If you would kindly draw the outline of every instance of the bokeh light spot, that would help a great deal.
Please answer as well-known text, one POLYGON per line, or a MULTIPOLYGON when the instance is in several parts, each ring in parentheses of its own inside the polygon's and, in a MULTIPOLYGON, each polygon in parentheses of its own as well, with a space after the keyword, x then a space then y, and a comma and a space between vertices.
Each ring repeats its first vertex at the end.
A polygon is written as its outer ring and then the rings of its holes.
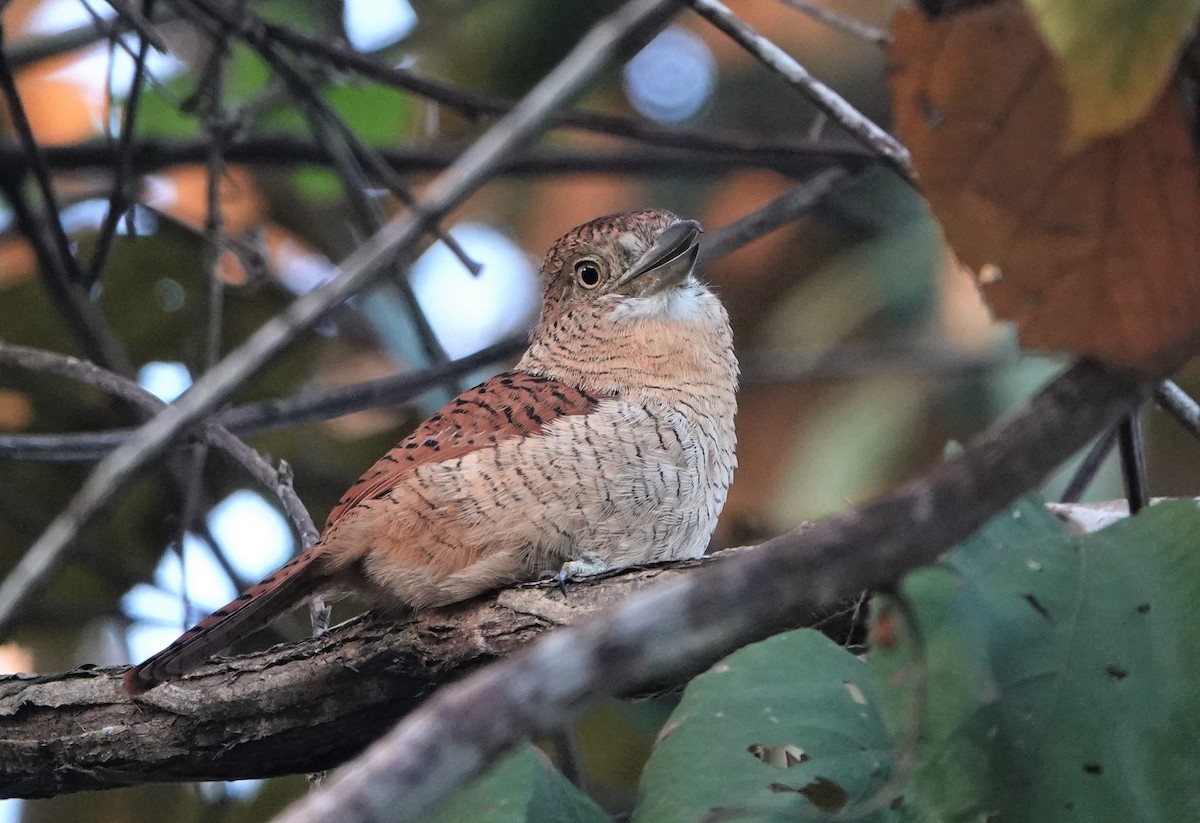
POLYGON ((528 328, 536 314, 540 291, 535 269, 527 255, 506 236, 492 227, 481 224, 464 224, 454 228, 453 235, 470 257, 483 266, 479 275, 472 275, 444 244, 438 242, 421 256, 411 270, 410 279, 419 303, 440 343, 451 358, 463 357, 528 328))
POLYGON ((364 52, 375 51, 391 45, 406 36, 417 25, 417 14, 407 0, 345 0, 343 7, 343 25, 348 39, 356 50, 364 52))
POLYGON ((626 64, 623 75, 625 91, 630 103, 640 114, 659 122, 674 123, 684 121, 699 112, 712 94, 715 78, 715 61, 707 46, 694 33, 678 27, 671 27, 659 34, 626 64))

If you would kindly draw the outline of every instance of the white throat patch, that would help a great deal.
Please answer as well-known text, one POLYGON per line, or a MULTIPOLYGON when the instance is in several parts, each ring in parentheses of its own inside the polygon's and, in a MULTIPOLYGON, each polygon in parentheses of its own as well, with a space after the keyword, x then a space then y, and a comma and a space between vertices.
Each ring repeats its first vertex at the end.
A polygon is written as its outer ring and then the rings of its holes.
POLYGON ((712 308, 710 304, 716 301, 709 291, 693 278, 689 277, 688 281, 680 288, 672 288, 658 294, 642 297, 624 297, 614 310, 612 316, 614 320, 649 320, 685 322, 698 321, 711 315, 712 308))

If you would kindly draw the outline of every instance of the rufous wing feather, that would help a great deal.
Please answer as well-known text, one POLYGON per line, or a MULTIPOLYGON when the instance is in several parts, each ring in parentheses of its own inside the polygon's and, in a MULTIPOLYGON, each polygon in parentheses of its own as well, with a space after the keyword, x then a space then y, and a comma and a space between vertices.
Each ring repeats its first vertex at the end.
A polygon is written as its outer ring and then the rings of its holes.
MULTIPOLYGON (((421 464, 451 460, 470 452, 492 447, 506 438, 538 434, 547 423, 560 416, 589 413, 600 400, 596 396, 549 378, 517 371, 494 376, 478 386, 462 393, 381 458, 346 492, 327 518, 324 537, 328 537, 337 522, 360 504, 388 492, 412 469, 421 464)), ((328 583, 330 571, 321 541, 308 550, 182 635, 173 644, 125 673, 124 688, 131 696, 142 693, 158 684, 181 676, 237 640, 259 630, 328 583)))
POLYGON ((380 459, 351 486, 331 511, 325 525, 326 531, 350 509, 395 487, 404 475, 418 465, 450 460, 474 451, 492 447, 506 438, 536 434, 557 417, 589 413, 602 398, 557 380, 520 371, 511 371, 499 374, 464 392, 427 420, 380 459))

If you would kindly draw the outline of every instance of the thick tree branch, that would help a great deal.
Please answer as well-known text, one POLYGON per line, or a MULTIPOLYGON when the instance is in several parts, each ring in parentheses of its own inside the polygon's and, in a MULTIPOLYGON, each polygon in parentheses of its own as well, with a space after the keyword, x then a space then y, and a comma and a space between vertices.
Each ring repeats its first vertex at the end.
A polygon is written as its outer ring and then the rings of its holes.
POLYGON ((466 780, 479 773, 518 742, 566 726, 604 697, 683 677, 748 643, 798 624, 804 614, 862 590, 897 581, 906 571, 932 562, 1018 496, 1039 483, 1057 465, 1147 397, 1153 387, 1083 361, 1050 384, 1016 417, 991 431, 920 478, 867 505, 768 541, 756 550, 637 595, 615 609, 580 626, 553 633, 525 650, 438 692, 334 778, 328 787, 301 800, 277 819, 281 823, 311 823, 333 819, 348 823, 416 820, 466 780))
MULTIPOLYGON (((34 797, 152 782, 276 776, 330 768, 356 754, 398 718, 414 708, 435 687, 520 648, 555 626, 574 624, 655 582, 675 578, 707 559, 658 568, 634 570, 569 586, 566 598, 554 587, 534 586, 511 589, 471 602, 397 621, 354 619, 323 636, 209 664, 177 684, 161 686, 133 702, 122 692, 119 669, 86 669, 53 676, 0 678, 0 796, 34 797)), ((844 628, 833 637, 844 641, 844 628)))

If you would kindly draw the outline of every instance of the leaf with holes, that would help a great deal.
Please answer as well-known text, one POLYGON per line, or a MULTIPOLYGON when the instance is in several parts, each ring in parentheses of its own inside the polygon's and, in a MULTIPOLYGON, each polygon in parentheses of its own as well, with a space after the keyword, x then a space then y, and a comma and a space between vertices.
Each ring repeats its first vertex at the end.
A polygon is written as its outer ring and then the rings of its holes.
POLYGON ((916 13, 898 14, 894 24, 892 91, 898 128, 912 152, 922 188, 957 257, 978 273, 983 293, 996 315, 1017 324, 1023 345, 1039 350, 1067 350, 1154 373, 1169 370, 1194 353, 1200 338, 1200 172, 1182 101, 1175 89, 1167 89, 1142 117, 1119 133, 1080 144, 1073 141, 1069 121, 1070 101, 1054 62, 1023 6, 1014 0, 1001 0, 931 23, 916 13))
MULTIPOLYGON (((941 566, 911 574, 902 585, 927 642, 923 664, 913 653, 911 629, 902 623, 893 643, 875 646, 870 662, 882 709, 899 738, 911 727, 916 684, 926 683, 916 764, 904 796, 904 806, 916 820, 1155 821, 1200 820, 1200 640, 1193 628, 1196 603, 1200 601, 1200 512, 1192 502, 1163 503, 1097 533, 1081 537, 1071 533, 1036 500, 1015 505, 948 556, 941 566)), ((876 606, 877 618, 895 629, 895 614, 876 606)))
POLYGON ((888 808, 893 798, 879 796, 892 772, 891 740, 875 708, 868 669, 860 660, 813 630, 802 630, 776 636, 736 652, 691 682, 664 728, 643 773, 634 823, 680 823, 705 820, 816 821, 841 813, 872 823, 899 819, 888 808), (866 810, 863 803, 875 803, 881 806, 866 810))
POLYGON ((524 746, 498 763, 484 775, 454 795, 427 819, 427 823, 458 823, 462 821, 488 821, 492 823, 609 823, 609 817, 571 783, 533 746, 524 746))

